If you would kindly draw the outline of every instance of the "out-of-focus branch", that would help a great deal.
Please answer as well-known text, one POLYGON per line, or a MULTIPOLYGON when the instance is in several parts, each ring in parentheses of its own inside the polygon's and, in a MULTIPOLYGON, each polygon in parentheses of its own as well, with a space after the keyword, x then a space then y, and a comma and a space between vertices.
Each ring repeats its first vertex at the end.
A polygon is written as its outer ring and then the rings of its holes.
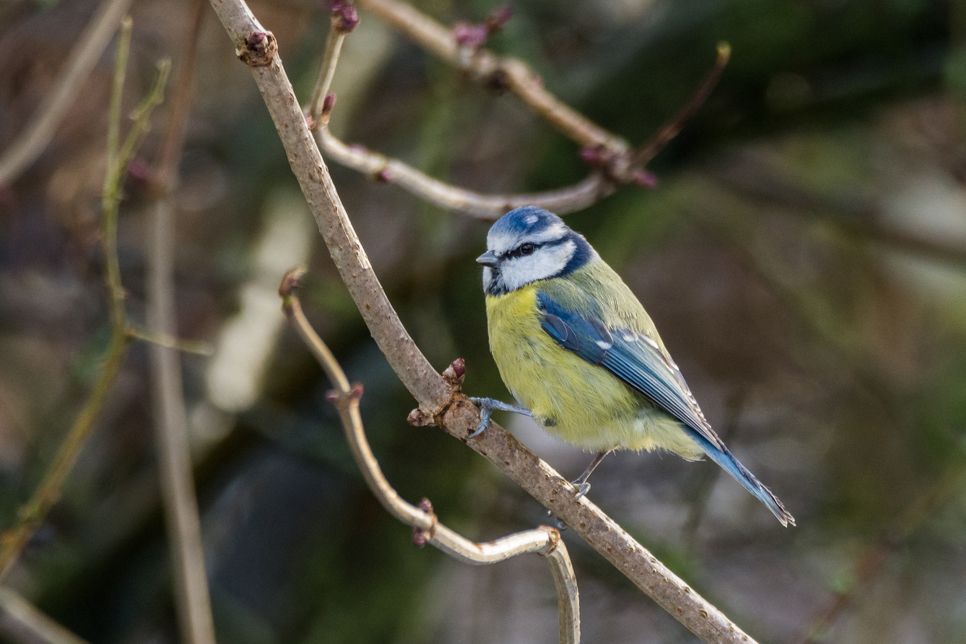
POLYGON ((249 66, 275 124, 290 163, 339 272, 377 344, 404 385, 420 404, 409 417, 411 424, 435 424, 480 453, 563 521, 650 597, 705 642, 747 644, 754 641, 712 604, 701 597, 587 498, 574 499, 575 491, 571 484, 495 423, 480 437, 469 440, 479 421, 479 409, 432 368, 400 321, 376 277, 336 191, 279 58, 274 36, 259 24, 243 0, 212 0, 212 5, 234 44, 239 58, 249 66))
POLYGON ((570 187, 539 193, 508 195, 488 195, 456 187, 436 179, 401 161, 368 150, 360 145, 347 145, 333 135, 327 127, 336 96, 328 92, 337 64, 343 40, 355 23, 345 18, 346 5, 337 3, 333 8, 332 21, 317 83, 307 113, 321 150, 342 165, 349 167, 377 181, 395 184, 443 208, 488 220, 497 219, 509 210, 526 205, 535 205, 562 214, 580 210, 613 193, 614 186, 601 171, 593 171, 588 178, 570 187))
POLYGON ((87 642, 59 624, 41 611, 17 593, 7 588, 0 588, 0 633, 5 641, 53 644, 87 644, 87 642))
POLYGON ((731 51, 730 44, 722 42, 718 44, 716 61, 702 83, 682 109, 666 124, 659 131, 651 140, 637 149, 631 156, 630 163, 632 167, 644 166, 651 160, 672 140, 679 134, 685 123, 693 117, 697 111, 705 102, 718 83, 726 65, 730 59, 731 51))
POLYGON ((966 479, 966 463, 959 462, 922 495, 909 505, 883 533, 877 541, 869 545, 853 565, 852 572, 846 587, 836 592, 826 608, 822 610, 804 632, 790 641, 796 644, 817 644, 827 641, 829 633, 840 617, 849 609, 860 590, 874 579, 893 554, 900 550, 933 513, 960 492, 966 479))
POLYGON ((410 192, 445 209, 486 220, 495 220, 510 210, 525 205, 539 206, 561 215, 580 210, 615 192, 615 187, 602 172, 594 172, 577 184, 556 190, 537 193, 522 194, 490 195, 463 189, 435 179, 405 163, 368 150, 358 145, 348 146, 333 136, 326 126, 322 125, 315 132, 318 144, 325 153, 340 164, 353 169, 378 181, 396 184, 410 192))
MULTIPOLYGON (((351 385, 334 356, 305 318, 295 292, 302 270, 290 270, 283 279, 279 291, 286 316, 322 367, 335 389, 329 393, 329 399, 338 409, 351 451, 371 490, 383 506, 392 516, 414 528, 414 541, 420 546, 429 543, 462 562, 479 565, 496 563, 523 553, 538 553, 548 558, 557 590, 560 615, 560 642, 574 644, 580 641, 579 601, 576 581, 567 549, 557 530, 546 526, 518 533, 487 543, 473 542, 439 523, 429 501, 425 499, 416 507, 402 499, 385 477, 368 444, 359 411, 362 384, 351 385)), ((447 372, 454 387, 458 387, 463 375, 450 368, 447 372)))
MULTIPOLYGON (((150 356, 156 443, 161 488, 174 586, 173 590, 182 640, 187 644, 216 644, 202 540, 201 525, 192 472, 192 464, 187 435, 187 422, 180 357, 174 349, 153 343, 150 356)), ((180 68, 172 100, 154 179, 149 257, 147 318, 152 331, 168 337, 177 337, 177 331, 174 287, 175 215, 176 210, 174 197, 187 120, 190 109, 198 42, 206 4, 205 0, 193 0, 184 35, 180 68)))
POLYGON ((0 536, 0 582, 5 576, 60 495, 60 491, 82 448, 106 399, 133 336, 129 331, 124 310, 124 294, 117 257, 117 218, 123 180, 133 154, 149 126, 149 117, 154 107, 160 103, 169 67, 167 62, 160 63, 155 84, 135 112, 135 120, 123 144, 119 146, 120 114, 120 97, 123 89, 131 27, 130 18, 122 22, 115 65, 112 100, 108 133, 107 170, 102 200, 103 224, 103 247, 105 258, 105 277, 110 298, 112 329, 108 347, 104 354, 102 370, 88 400, 82 409, 35 492, 19 510, 17 524, 0 536))
POLYGON ((480 47, 461 46, 451 30, 409 5, 391 0, 356 0, 359 5, 376 15, 425 49, 469 74, 474 79, 515 93, 534 111, 559 131, 583 147, 592 148, 602 147, 614 154, 625 154, 631 147, 625 140, 600 127, 561 101, 546 90, 540 77, 521 61, 497 56, 480 47))
POLYGON ((731 189, 752 198, 780 205, 797 214, 824 219, 853 237, 871 241, 903 252, 930 258, 948 263, 966 267, 966 247, 951 241, 923 236, 897 229, 880 222, 875 204, 859 200, 846 200, 817 194, 782 178, 773 169, 762 163, 747 159, 732 160, 714 172, 714 177, 731 189))
POLYGON ((209 357, 214 354, 214 348, 210 343, 203 341, 181 339, 173 336, 156 332, 152 330, 140 328, 131 327, 127 330, 131 337, 145 342, 167 348, 173 349, 180 352, 209 357))
POLYGON ((33 119, 24 131, 0 157, 0 186, 9 185, 38 157, 50 141, 61 121, 107 46, 130 5, 131 0, 104 0, 68 55, 62 71, 55 84, 55 88, 40 105, 33 119))
POLYGON ((476 44, 462 43, 455 33, 412 7, 394 0, 358 0, 361 4, 426 49, 489 85, 514 92, 536 113, 583 147, 581 156, 593 169, 587 178, 574 185, 547 192, 526 194, 488 195, 456 187, 433 178, 405 163, 370 151, 359 145, 347 145, 332 135, 327 126, 336 96, 328 93, 344 38, 355 24, 352 20, 348 27, 342 15, 351 4, 337 2, 333 8, 332 24, 313 97, 306 111, 321 150, 338 162, 378 181, 396 184, 414 194, 443 208, 488 220, 495 219, 516 207, 533 204, 563 215, 580 210, 610 195, 622 184, 653 186, 657 179, 643 168, 681 129, 703 103, 717 83, 730 55, 730 45, 719 44, 717 61, 701 86, 684 108, 647 143, 634 152, 623 139, 604 130, 548 92, 539 77, 520 61, 496 56, 476 44))

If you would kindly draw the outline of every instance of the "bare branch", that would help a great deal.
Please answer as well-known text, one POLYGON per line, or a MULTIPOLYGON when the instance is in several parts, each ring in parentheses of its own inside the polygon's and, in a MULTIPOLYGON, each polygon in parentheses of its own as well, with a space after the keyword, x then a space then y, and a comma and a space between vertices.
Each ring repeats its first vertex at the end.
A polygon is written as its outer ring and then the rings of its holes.
POLYGON ((59 123, 71 105, 102 54, 131 4, 131 0, 104 0, 68 55, 63 69, 55 84, 55 88, 38 108, 37 113, 25 130, 4 152, 0 161, 0 186, 11 184, 42 152, 53 136, 59 123))
POLYGON ((428 201, 448 210, 464 213, 480 219, 494 220, 516 207, 531 205, 542 207, 562 215, 585 208, 614 192, 614 184, 606 178, 602 172, 593 172, 584 180, 574 185, 556 190, 529 194, 488 195, 456 187, 433 178, 405 163, 368 150, 358 145, 348 146, 330 133, 323 117, 322 122, 316 131, 316 139, 321 149, 338 163, 355 170, 377 181, 395 184, 428 201))
MULTIPOLYGON (((473 542, 439 523, 427 498, 416 507, 403 500, 385 477, 368 444, 359 410, 359 401, 362 395, 362 384, 350 385, 335 357, 315 332, 303 314, 299 300, 294 292, 302 271, 297 269, 287 272, 278 291, 283 301, 283 310, 294 328, 316 358, 335 387, 329 394, 329 399, 338 409, 351 451, 371 490, 386 510, 397 519, 414 528, 414 539, 419 546, 429 543, 462 562, 478 565, 493 564, 524 553, 537 553, 548 557, 557 590, 560 615, 560 642, 575 644, 580 640, 578 590, 569 556, 557 530, 546 526, 514 534, 486 543, 473 542)), ((456 388, 463 377, 450 370, 453 384, 456 388)))
POLYGON ((405 330, 376 278, 331 180, 277 53, 268 58, 260 53, 275 38, 261 27, 243 0, 212 0, 212 5, 233 42, 240 58, 248 63, 285 148, 291 168, 297 178, 337 268, 372 335, 393 369, 421 406, 409 416, 414 424, 436 424, 481 454, 561 519, 648 595, 705 642, 750 643, 754 641, 715 607, 700 596, 584 496, 575 502, 573 486, 495 423, 480 438, 469 440, 479 421, 479 409, 436 373, 405 330))
POLYGON ((356 0, 360 6, 370 11, 426 49, 480 81, 506 89, 516 94, 534 111, 559 131, 583 147, 603 147, 615 154, 624 154, 631 148, 625 140, 600 127, 558 99, 546 90, 540 77, 521 61, 510 58, 501 58, 482 48, 476 48, 469 51, 459 45, 452 31, 408 4, 387 0, 356 0))
POLYGON ((42 612, 16 592, 7 588, 0 588, 0 625, 5 636, 11 640, 25 642, 51 644, 87 644, 87 642, 58 623, 42 612), (20 634, 20 638, 15 637, 20 634))
POLYGON ((316 140, 322 151, 340 164, 353 169, 376 181, 396 184, 412 193, 445 209, 466 214, 485 220, 495 220, 510 210, 523 205, 535 205, 562 214, 580 210, 613 193, 614 186, 601 171, 592 172, 588 178, 570 187, 539 193, 508 195, 488 195, 456 187, 436 179, 403 162, 368 150, 360 145, 347 145, 332 134, 327 126, 336 95, 328 93, 346 33, 336 5, 333 10, 332 22, 316 86, 306 113, 310 121, 310 127, 316 131, 316 140))
POLYGON ((105 278, 110 296, 112 329, 110 341, 104 355, 102 370, 89 398, 83 407, 39 485, 29 500, 18 511, 18 522, 0 537, 0 582, 4 578, 52 506, 59 500, 60 491, 92 429, 120 368, 132 337, 128 329, 124 309, 124 292, 118 267, 116 231, 121 184, 131 157, 147 128, 151 111, 160 100, 166 79, 168 66, 162 62, 154 85, 136 112, 135 121, 122 147, 118 150, 120 122, 120 92, 123 86, 131 28, 130 19, 122 23, 115 65, 112 103, 108 141, 108 164, 102 201, 103 233, 103 246, 106 267, 105 278))
POLYGON ((149 329, 129 327, 127 332, 132 338, 180 352, 209 357, 214 354, 214 348, 210 343, 205 341, 191 340, 184 339, 165 334, 149 329))
MULTIPOLYGON (((395 184, 443 208, 490 221, 519 206, 534 205, 562 214, 580 210, 613 193, 618 185, 629 184, 652 187, 657 179, 642 167, 676 135, 712 91, 730 55, 730 47, 724 43, 719 45, 716 65, 687 105, 646 145, 635 153, 624 140, 599 127, 546 91, 539 77, 518 60, 500 58, 483 49, 479 38, 460 38, 458 30, 449 30, 411 6, 391 0, 359 0, 361 4, 428 50, 480 80, 518 94, 532 110, 583 147, 581 155, 593 169, 589 176, 577 184, 551 191, 531 194, 489 195, 459 188, 433 178, 405 163, 368 150, 359 145, 347 145, 332 135, 327 126, 335 95, 328 93, 346 31, 338 27, 335 12, 313 97, 306 111, 321 150, 336 161, 377 181, 395 184)), ((501 25, 506 15, 493 19, 501 25)), ((463 24, 463 31, 474 29, 463 24)))
POLYGON ((692 96, 688 102, 650 141, 633 152, 630 158, 630 167, 643 167, 649 162, 672 140, 678 135, 686 122, 692 118, 697 111, 704 103, 717 85, 722 73, 730 58, 731 50, 730 44, 723 42, 718 44, 716 61, 702 83, 692 96))
MULTIPOLYGON (((159 473, 173 577, 175 602, 182 639, 187 644, 212 644, 216 642, 202 541, 201 526, 192 472, 192 464, 187 435, 187 423, 180 358, 174 349, 153 342, 150 354, 155 424, 154 431, 159 464, 159 473)), ((147 291, 148 295, 148 320, 152 329, 164 336, 176 338, 177 330, 174 285, 175 210, 174 195, 192 94, 197 48, 206 3, 202 0, 193 0, 182 50, 181 66, 173 96, 154 182, 147 291)))

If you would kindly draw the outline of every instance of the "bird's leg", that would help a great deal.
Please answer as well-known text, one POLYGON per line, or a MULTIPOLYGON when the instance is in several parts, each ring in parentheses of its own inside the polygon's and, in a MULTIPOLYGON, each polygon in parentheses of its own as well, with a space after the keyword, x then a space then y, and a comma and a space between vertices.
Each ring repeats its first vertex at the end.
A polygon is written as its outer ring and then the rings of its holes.
POLYGON ((583 473, 575 480, 571 482, 577 489, 577 494, 574 500, 578 500, 588 493, 591 486, 587 481, 592 473, 600 463, 612 450, 606 450, 598 453, 583 473))
POLYGON ((493 410, 508 411, 532 417, 532 412, 525 408, 512 405, 490 398, 469 397, 471 401, 481 409, 480 421, 475 432, 474 432, 467 438, 475 438, 484 432, 489 426, 493 410))

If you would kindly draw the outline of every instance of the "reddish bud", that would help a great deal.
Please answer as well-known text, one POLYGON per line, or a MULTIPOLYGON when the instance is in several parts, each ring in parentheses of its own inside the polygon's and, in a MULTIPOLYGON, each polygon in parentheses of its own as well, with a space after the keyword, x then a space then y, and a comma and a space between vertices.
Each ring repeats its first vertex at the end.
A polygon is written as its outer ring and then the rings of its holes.
POLYGON ((432 418, 427 415, 421 409, 417 408, 410 412, 406 419, 409 424, 413 426, 427 426, 433 424, 432 418))
POLYGON ((416 547, 421 548, 425 547, 429 540, 427 533, 423 530, 418 528, 413 528, 413 535, 412 537, 413 543, 416 547))
POLYGON ((513 15, 513 9, 510 5, 505 5, 496 9, 485 19, 484 23, 489 35, 495 34, 501 32, 505 27, 507 23, 513 15))
POLYGON ((350 150, 359 153, 367 153, 368 149, 363 145, 359 143, 353 143, 348 146, 350 150))
POLYGON ((359 21, 358 14, 354 5, 351 1, 339 0, 334 0, 332 7, 332 23, 336 30, 343 34, 349 33, 358 25, 359 21))
POLYGON ((137 157, 131 161, 128 167, 128 178, 131 182, 139 187, 144 187, 150 182, 152 173, 151 168, 147 161, 141 157, 137 157))
POLYGON ((453 25, 452 31, 458 47, 476 50, 486 41, 489 34, 487 27, 484 25, 462 22, 458 22, 453 25))
POLYGON ((322 105, 322 114, 325 115, 329 114, 334 106, 336 101, 336 93, 330 93, 325 96, 322 105))
POLYGON ((247 65, 251 67, 261 67, 270 66, 278 50, 277 42, 274 36, 271 32, 263 31, 253 31, 244 40, 244 48, 237 51, 239 58, 247 65))
POLYGON ((421 510, 429 514, 433 514, 433 507, 431 501, 425 497, 419 502, 418 506, 421 510))
POLYGON ((642 187, 653 188, 657 186, 659 182, 658 178, 655 174, 643 169, 638 169, 633 172, 632 177, 635 184, 642 187))
POLYGON ((358 382, 352 384, 349 395, 356 400, 360 400, 363 394, 364 390, 363 384, 358 382))
POLYGON ((391 173, 387 169, 383 169, 377 173, 374 177, 374 181, 381 183, 387 183, 391 182, 392 178, 391 173))
POLYGON ((465 362, 461 357, 452 362, 450 366, 442 373, 442 376, 447 383, 455 390, 460 390, 465 374, 465 362))
POLYGON ((296 267, 288 270, 283 277, 278 290, 279 295, 284 298, 292 295, 293 291, 299 287, 301 277, 305 274, 306 270, 300 267, 296 267))

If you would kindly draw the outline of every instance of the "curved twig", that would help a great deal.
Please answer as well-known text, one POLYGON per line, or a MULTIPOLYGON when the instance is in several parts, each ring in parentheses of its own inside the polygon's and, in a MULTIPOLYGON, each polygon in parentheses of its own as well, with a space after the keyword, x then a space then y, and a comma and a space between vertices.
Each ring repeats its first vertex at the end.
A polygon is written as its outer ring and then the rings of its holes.
POLYGON ((277 53, 274 36, 261 27, 243 0, 212 0, 212 5, 235 46, 237 55, 252 68, 252 73, 272 117, 290 163, 337 268, 372 335, 396 374, 421 406, 410 416, 414 423, 437 425, 481 454, 561 519, 651 598, 705 642, 750 643, 754 641, 714 606, 701 597, 587 498, 575 499, 572 485, 495 423, 479 438, 469 440, 479 421, 479 409, 452 387, 434 370, 404 328, 376 277, 336 191, 277 53))
POLYGON ((445 209, 466 214, 483 220, 495 220, 512 209, 526 205, 538 206, 562 215, 580 210, 615 192, 614 184, 606 178, 602 172, 594 172, 577 184, 557 190, 527 194, 488 195, 460 188, 438 180, 401 161, 370 151, 359 145, 348 146, 331 134, 326 125, 322 124, 315 132, 320 149, 340 164, 355 170, 378 181, 396 184, 412 193, 445 209))
POLYGON ((548 557, 557 591, 560 614, 560 642, 568 644, 576 644, 580 639, 579 602, 576 581, 567 549, 557 530, 546 526, 509 535, 488 543, 473 542, 439 523, 427 498, 417 507, 403 500, 385 477, 369 446, 359 411, 359 401, 362 395, 362 384, 351 385, 334 356, 309 323, 294 292, 302 271, 294 269, 285 274, 279 289, 283 310, 292 325, 322 367, 335 388, 328 397, 338 410, 353 455, 371 490, 386 510, 397 519, 414 528, 414 539, 419 546, 429 543, 462 562, 477 565, 493 564, 524 553, 536 553, 548 557))
POLYGON ((716 63, 692 98, 650 141, 633 151, 623 139, 598 126, 547 91, 539 77, 520 61, 496 56, 482 48, 461 45, 455 33, 412 7, 394 0, 359 0, 361 4, 428 50, 477 79, 515 93, 539 116, 548 121, 561 132, 582 146, 581 156, 593 169, 587 178, 574 185, 551 191, 526 194, 488 195, 460 188, 438 180, 401 161, 371 151, 360 145, 347 145, 328 131, 328 122, 335 100, 335 94, 328 94, 347 29, 339 18, 341 9, 353 6, 337 2, 333 9, 333 18, 316 85, 306 113, 321 150, 336 161, 377 181, 396 184, 410 192, 445 209, 470 215, 480 219, 493 220, 510 210, 525 205, 539 206, 562 215, 583 209, 612 194, 618 185, 629 184, 651 187, 657 179, 643 167, 679 133, 684 123, 694 115, 716 85, 730 56, 730 45, 719 43, 716 63))

